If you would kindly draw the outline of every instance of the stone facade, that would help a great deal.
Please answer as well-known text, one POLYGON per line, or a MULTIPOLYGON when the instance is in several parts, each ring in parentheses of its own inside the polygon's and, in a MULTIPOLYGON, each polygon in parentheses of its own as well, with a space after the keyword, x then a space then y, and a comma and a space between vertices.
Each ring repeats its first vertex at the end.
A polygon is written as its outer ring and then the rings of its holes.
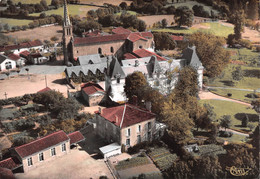
POLYGON ((62 156, 66 154, 70 153, 70 143, 71 142, 68 141, 64 142, 55 146, 53 146, 44 150, 27 157, 23 159, 22 160, 23 168, 24 172, 27 172, 43 164, 44 163, 54 160, 58 157, 62 156), (52 156, 51 153, 51 149, 52 149, 55 148, 56 155, 52 156), (45 160, 40 161, 39 154, 43 153, 43 159, 45 160), (29 161, 31 157, 32 161, 32 165, 30 166, 28 166, 28 159, 29 161), (62 151, 62 144, 65 144, 66 148, 66 150, 64 151, 62 151))

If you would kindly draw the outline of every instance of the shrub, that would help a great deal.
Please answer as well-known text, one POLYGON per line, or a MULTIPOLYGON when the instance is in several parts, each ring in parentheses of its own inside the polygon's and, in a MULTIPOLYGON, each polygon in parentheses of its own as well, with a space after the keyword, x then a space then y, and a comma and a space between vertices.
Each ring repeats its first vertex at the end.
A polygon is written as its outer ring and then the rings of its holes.
POLYGON ((226 137, 227 138, 232 137, 233 133, 234 132, 228 131, 219 131, 219 137, 226 137))
POLYGON ((249 49, 252 49, 252 43, 248 40, 244 39, 240 39, 238 42, 240 45, 249 49))
POLYGON ((230 97, 232 96, 232 93, 227 93, 227 96, 230 97))
POLYGON ((260 98, 260 95, 255 93, 250 93, 245 96, 245 97, 250 98, 260 98))

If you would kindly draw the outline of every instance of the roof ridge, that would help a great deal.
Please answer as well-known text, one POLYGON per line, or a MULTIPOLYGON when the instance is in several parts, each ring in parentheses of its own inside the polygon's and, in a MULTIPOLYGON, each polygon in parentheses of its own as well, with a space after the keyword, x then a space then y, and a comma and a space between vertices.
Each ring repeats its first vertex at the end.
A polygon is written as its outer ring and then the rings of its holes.
POLYGON ((121 120, 120 127, 121 129, 124 119, 124 117, 127 105, 126 104, 125 102, 124 107, 122 118, 121 120))
POLYGON ((46 138, 54 135, 55 134, 63 132, 64 133, 67 135, 63 130, 59 130, 61 131, 57 131, 53 133, 52 133, 41 138, 35 140, 26 144, 20 145, 22 146, 15 147, 15 149, 19 149, 20 148, 28 145, 36 142, 46 138))
POLYGON ((15 157, 10 157, 6 159, 0 161, 0 163, 14 158, 15 157))
POLYGON ((138 110, 144 112, 152 114, 155 114, 145 109, 141 109, 140 107, 134 105, 128 104, 127 103, 128 106, 138 110))

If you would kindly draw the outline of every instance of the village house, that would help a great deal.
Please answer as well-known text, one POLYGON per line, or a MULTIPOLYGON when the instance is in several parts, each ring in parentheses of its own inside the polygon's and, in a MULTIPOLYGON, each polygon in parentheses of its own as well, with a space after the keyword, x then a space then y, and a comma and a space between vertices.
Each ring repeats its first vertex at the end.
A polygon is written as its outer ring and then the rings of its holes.
POLYGON ((19 67, 21 67, 25 65, 25 58, 22 57, 16 54, 12 53, 8 55, 9 59, 10 59, 16 62, 16 66, 19 67))
POLYGON ((42 42, 39 40, 36 40, 32 41, 23 43, 10 45, 4 46, 0 46, 0 54, 2 54, 7 51, 9 51, 17 55, 21 52, 27 50, 27 51, 34 50, 41 52, 44 50, 44 46, 42 42))
POLYGON ((101 86, 92 82, 87 82, 89 83, 82 84, 81 87, 81 93, 83 97, 83 98, 87 103, 90 106, 95 106, 100 104, 105 97, 105 92, 101 86))
POLYGON ((67 135, 64 131, 58 131, 36 140, 31 142, 27 144, 22 145, 11 150, 13 156, 0 162, 0 167, 9 169, 14 171, 20 167, 25 173, 39 166, 47 163, 69 153, 70 153, 70 149, 71 145, 74 145, 84 140, 84 136, 78 131, 72 133, 67 135))
POLYGON ((155 122, 156 116, 155 114, 146 109, 143 109, 137 106, 128 104, 124 104, 119 106, 101 109, 96 112, 96 133, 108 142, 111 143, 117 142, 120 146, 123 145, 126 149, 137 144, 141 142, 148 141, 152 141, 156 132, 156 126, 155 122))
POLYGON ((12 60, 8 57, 4 55, 0 54, 0 71, 4 71, 14 69, 16 68, 16 62, 13 60, 12 60))

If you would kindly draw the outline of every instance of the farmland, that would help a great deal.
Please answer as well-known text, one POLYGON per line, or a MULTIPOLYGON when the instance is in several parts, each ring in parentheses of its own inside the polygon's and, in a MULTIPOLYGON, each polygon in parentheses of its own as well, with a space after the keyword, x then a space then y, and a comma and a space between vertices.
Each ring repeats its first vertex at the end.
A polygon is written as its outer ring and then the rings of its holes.
POLYGON ((14 26, 18 26, 27 25, 31 22, 33 21, 31 20, 26 20, 16 19, 4 18, 0 18, 0 24, 9 24, 10 27, 14 26))

